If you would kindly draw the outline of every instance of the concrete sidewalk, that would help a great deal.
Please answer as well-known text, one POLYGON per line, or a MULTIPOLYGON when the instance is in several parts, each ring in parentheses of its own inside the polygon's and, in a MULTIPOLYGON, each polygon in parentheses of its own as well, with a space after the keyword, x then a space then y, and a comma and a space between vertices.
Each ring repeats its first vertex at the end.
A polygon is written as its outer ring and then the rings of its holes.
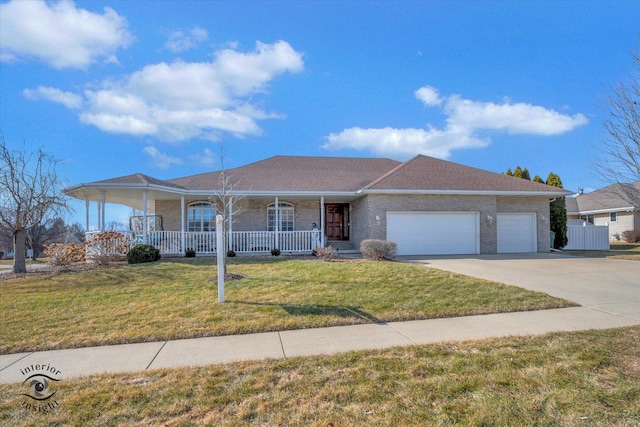
POLYGON ((311 329, 121 345, 0 355, 0 383, 23 382, 29 368, 46 365, 60 371, 58 379, 63 379, 101 373, 134 372, 151 369, 203 365, 246 360, 277 359, 399 346, 520 335, 536 335, 556 331, 571 331, 640 325, 640 262, 566 257, 548 254, 516 256, 438 257, 403 259, 407 262, 412 262, 523 287, 580 303, 581 307, 427 320, 311 329))
POLYGON ((640 324, 639 320, 582 307, 560 309, 496 314, 442 319, 295 330, 254 334, 84 348, 0 355, 0 383, 22 382, 26 377, 24 369, 36 365, 48 365, 61 372, 57 379, 63 379, 101 373, 134 372, 151 369, 196 366, 245 360, 278 359, 300 356, 331 354, 355 350, 378 349, 396 346, 468 340, 517 335, 534 335, 557 331, 570 331, 613 328, 640 324))

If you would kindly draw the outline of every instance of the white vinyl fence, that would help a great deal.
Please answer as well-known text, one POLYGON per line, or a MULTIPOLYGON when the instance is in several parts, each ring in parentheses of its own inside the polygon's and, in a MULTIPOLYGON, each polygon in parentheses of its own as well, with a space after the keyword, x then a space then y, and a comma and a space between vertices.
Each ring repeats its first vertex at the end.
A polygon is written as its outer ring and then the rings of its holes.
POLYGON ((609 226, 591 226, 569 225, 567 227, 567 232, 568 244, 562 249, 569 250, 610 250, 609 235, 609 226))

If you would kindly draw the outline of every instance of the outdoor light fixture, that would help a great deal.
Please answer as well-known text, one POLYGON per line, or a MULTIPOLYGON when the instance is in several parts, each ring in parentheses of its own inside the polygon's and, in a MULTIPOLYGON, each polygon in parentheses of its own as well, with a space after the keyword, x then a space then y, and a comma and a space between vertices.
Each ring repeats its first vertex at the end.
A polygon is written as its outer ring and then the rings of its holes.
POLYGON ((489 225, 492 225, 494 221, 494 217, 490 215, 487 215, 487 221, 489 225))

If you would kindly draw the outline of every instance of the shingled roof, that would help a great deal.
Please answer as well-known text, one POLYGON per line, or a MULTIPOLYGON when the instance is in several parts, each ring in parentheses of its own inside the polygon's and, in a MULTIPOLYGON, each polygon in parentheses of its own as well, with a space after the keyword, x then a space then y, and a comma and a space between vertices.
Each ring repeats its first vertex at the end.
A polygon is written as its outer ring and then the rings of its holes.
POLYGON ((406 190, 478 192, 529 192, 542 193, 547 192, 551 193, 558 192, 557 188, 519 178, 508 176, 426 156, 419 155, 400 165, 396 168, 367 186, 365 190, 406 190))
MULTIPOLYGON (((419 155, 404 163, 390 159, 380 158, 315 157, 301 156, 275 156, 267 159, 224 171, 234 192, 251 193, 255 195, 279 193, 344 194, 384 193, 461 194, 502 194, 548 196, 563 196, 571 193, 558 188, 430 157, 419 155)), ((161 180, 140 173, 79 185, 66 190, 67 194, 80 198, 89 197, 93 199, 98 197, 98 191, 109 189, 112 198, 115 190, 119 189, 125 198, 125 193, 133 191, 154 191, 156 199, 160 194, 171 193, 175 198, 180 194, 206 194, 218 189, 222 170, 167 180, 161 180)))
MULTIPOLYGON (((234 191, 239 191, 328 192, 355 192, 363 188, 376 179, 397 167, 401 163, 392 159, 369 158, 321 157, 286 156, 277 156, 226 171, 234 191)), ((217 185, 221 171, 217 171, 181 178, 173 179, 168 182, 193 190, 210 190, 217 185)))
POLYGON ((640 208, 640 180, 630 184, 626 184, 624 189, 619 188, 620 184, 616 184, 588 193, 579 195, 573 198, 567 199, 567 208, 568 212, 573 214, 582 213, 607 212, 626 210, 632 210, 640 208), (620 196, 622 192, 628 197, 624 198, 620 196), (635 198, 635 203, 629 200, 635 198))
POLYGON ((170 187, 177 188, 184 188, 176 184, 166 181, 155 178, 139 173, 98 181, 91 184, 103 184, 110 185, 114 184, 135 185, 150 185, 170 187))

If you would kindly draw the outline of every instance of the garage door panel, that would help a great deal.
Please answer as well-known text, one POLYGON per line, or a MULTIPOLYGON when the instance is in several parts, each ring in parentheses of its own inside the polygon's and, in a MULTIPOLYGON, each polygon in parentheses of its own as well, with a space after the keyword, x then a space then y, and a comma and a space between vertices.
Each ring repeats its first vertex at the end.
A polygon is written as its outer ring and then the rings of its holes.
POLYGON ((497 214, 497 249, 498 253, 526 253, 537 252, 537 238, 536 217, 536 213, 510 213, 508 214, 497 214))
POLYGON ((478 214, 474 212, 442 212, 434 213, 407 211, 409 212, 388 212, 387 217, 387 239, 398 243, 398 255, 475 254, 479 253, 478 214))

